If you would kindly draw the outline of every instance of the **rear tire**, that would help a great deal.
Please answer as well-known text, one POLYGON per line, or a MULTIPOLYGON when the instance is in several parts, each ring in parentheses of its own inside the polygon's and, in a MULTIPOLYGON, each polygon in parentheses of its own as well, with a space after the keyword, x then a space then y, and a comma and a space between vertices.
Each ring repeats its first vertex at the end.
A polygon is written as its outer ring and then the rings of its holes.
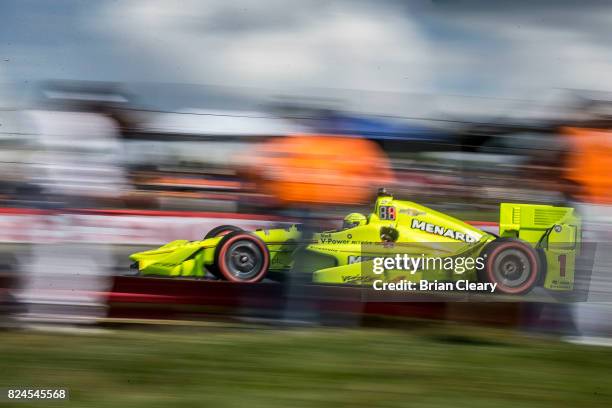
POLYGON ((478 277, 481 282, 497 283, 496 291, 500 293, 515 295, 524 294, 532 290, 540 280, 541 271, 542 267, 539 255, 530 245, 517 239, 509 238, 499 238, 488 244, 482 255, 485 258, 484 267, 478 270, 478 277))
POLYGON ((248 283, 253 283, 261 281, 267 273, 270 262, 270 257, 268 249, 264 242, 256 236, 246 232, 241 231, 237 231, 225 235, 219 243, 215 252, 215 259, 214 264, 221 275, 223 279, 233 282, 248 283))

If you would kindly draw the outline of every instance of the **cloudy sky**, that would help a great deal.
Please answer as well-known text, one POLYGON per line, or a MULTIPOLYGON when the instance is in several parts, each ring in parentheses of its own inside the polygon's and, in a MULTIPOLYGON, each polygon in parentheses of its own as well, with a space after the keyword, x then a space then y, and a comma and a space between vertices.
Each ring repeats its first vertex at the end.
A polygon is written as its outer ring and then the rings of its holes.
POLYGON ((327 89, 332 96, 335 88, 397 93, 484 96, 505 99, 538 99, 558 88, 612 90, 612 3, 604 1, 473 1, 451 0, 426 1, 306 0, 211 0, 55 1, 3 0, 0 4, 0 82, 19 84, 47 78, 163 82, 284 89, 298 88, 327 89))

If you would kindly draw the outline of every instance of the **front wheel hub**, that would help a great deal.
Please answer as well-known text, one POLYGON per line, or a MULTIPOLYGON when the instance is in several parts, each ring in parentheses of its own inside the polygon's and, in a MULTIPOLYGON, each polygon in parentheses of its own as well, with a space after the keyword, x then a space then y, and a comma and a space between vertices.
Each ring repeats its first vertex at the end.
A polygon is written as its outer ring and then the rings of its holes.
POLYGON ((257 274, 262 265, 263 261, 259 248, 253 242, 245 241, 237 241, 228 249, 228 260, 227 265, 230 272, 233 275, 241 279, 249 279, 257 274))

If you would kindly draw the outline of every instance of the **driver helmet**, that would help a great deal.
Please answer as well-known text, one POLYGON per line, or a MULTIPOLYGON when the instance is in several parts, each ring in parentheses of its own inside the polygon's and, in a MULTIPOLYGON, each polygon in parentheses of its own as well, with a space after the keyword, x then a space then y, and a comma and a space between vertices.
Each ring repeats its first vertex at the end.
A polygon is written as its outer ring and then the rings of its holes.
POLYGON ((343 225, 343 229, 353 228, 359 226, 367 224, 367 220, 366 216, 360 213, 351 213, 344 218, 343 225))

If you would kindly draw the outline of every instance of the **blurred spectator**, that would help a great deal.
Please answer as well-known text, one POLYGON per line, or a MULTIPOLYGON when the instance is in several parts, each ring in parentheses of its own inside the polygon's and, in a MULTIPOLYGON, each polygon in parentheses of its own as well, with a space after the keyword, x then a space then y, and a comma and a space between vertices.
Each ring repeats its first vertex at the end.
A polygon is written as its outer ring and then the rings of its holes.
POLYGON ((342 206, 357 206, 365 204, 373 195, 376 188, 391 182, 393 178, 389 163, 384 154, 376 144, 368 140, 352 137, 342 137, 331 135, 296 135, 283 138, 272 139, 257 148, 251 162, 250 173, 258 189, 276 200, 281 215, 288 215, 297 219, 302 226, 302 249, 297 251, 292 270, 287 279, 287 303, 285 321, 289 323, 315 323, 319 321, 319 316, 308 296, 307 284, 311 282, 307 257, 304 247, 311 242, 313 234, 322 229, 321 214, 326 208, 342 206))
POLYGON ((79 227, 73 223, 70 211, 76 208, 95 208, 119 202, 128 189, 120 161, 121 153, 117 123, 106 116, 97 113, 68 110, 39 110, 27 112, 31 125, 39 135, 39 146, 35 154, 32 180, 43 190, 39 202, 41 208, 48 211, 40 215, 36 240, 26 264, 23 297, 28 309, 25 319, 29 321, 74 323, 91 322, 104 315, 105 308, 103 295, 110 287, 109 275, 113 263, 109 246, 101 242, 78 242, 76 238, 79 227))
POLYGON ((592 258, 592 271, 590 276, 579 276, 575 285, 585 285, 588 289, 587 301, 577 304, 577 323, 583 336, 612 336, 612 284, 612 276, 609 272, 612 268, 612 202, 612 176, 610 172, 612 168, 612 131, 608 129, 570 127, 561 129, 567 140, 569 148, 566 157, 566 178, 568 182, 568 191, 576 202, 575 204, 583 218, 583 240, 586 246, 594 247, 592 258))
POLYGON ((562 129, 570 147, 567 154, 566 178, 574 188, 572 194, 576 200, 586 203, 608 206, 612 203, 612 177, 610 173, 612 166, 612 130, 606 129, 592 129, 572 127, 567 127, 562 129))
POLYGON ((122 151, 118 136, 118 128, 112 119, 96 113, 56 111, 30 111, 29 115, 32 125, 37 128, 39 135, 39 146, 34 157, 34 181, 42 190, 47 199, 51 197, 58 206, 71 208, 103 207, 111 203, 116 203, 127 190, 126 180, 120 162, 122 151))
POLYGON ((355 205, 365 203, 377 187, 387 185, 393 181, 390 163, 382 150, 374 142, 354 137, 344 137, 329 135, 296 135, 283 138, 273 139, 258 146, 249 160, 248 174, 260 190, 275 198, 281 207, 286 206, 293 207, 297 205, 303 207, 338 205, 355 205))

